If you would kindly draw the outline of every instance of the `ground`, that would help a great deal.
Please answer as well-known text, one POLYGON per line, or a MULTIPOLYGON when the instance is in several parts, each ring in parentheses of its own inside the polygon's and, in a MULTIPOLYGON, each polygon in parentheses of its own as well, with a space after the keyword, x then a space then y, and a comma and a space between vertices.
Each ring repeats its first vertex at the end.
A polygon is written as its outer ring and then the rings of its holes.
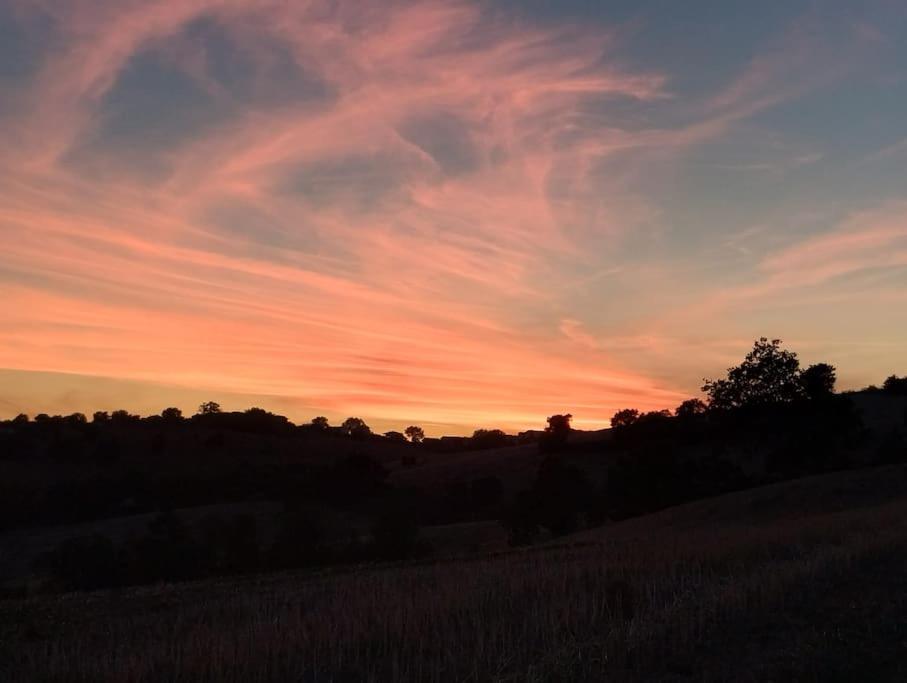
POLYGON ((907 561, 907 466, 890 466, 809 478, 705 500, 579 534, 535 548, 392 565, 375 565, 0 602, 0 678, 6 681, 466 681, 652 681, 903 681, 907 659, 907 588, 902 580, 907 561))

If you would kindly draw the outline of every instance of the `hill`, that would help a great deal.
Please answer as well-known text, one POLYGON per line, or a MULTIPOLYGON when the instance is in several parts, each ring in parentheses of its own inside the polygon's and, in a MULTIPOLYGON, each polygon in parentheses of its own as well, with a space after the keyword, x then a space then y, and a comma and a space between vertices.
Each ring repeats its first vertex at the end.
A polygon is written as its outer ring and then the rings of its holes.
POLYGON ((553 442, 545 432, 526 432, 515 438, 490 429, 474 437, 409 443, 399 435, 384 436, 314 425, 295 426, 283 417, 255 409, 240 413, 140 418, 124 415, 89 422, 76 416, 0 422, 0 587, 7 593, 120 585, 296 567, 406 558, 432 553, 435 557, 538 541, 709 496, 817 473, 907 460, 907 397, 878 390, 741 410, 677 417, 653 412, 614 429, 595 432, 569 431, 553 442))
POLYGON ((365 566, 0 602, 0 672, 6 681, 152 681, 427 680, 571 681, 616 680, 904 680, 904 620, 907 592, 901 578, 907 566, 907 466, 899 465, 806 478, 682 505, 533 548, 440 561, 365 566))

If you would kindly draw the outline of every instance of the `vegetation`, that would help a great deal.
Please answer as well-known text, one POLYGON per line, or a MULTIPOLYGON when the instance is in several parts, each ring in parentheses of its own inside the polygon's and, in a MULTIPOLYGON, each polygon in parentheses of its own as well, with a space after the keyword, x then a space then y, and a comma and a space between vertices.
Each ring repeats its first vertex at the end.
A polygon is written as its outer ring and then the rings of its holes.
POLYGON ((906 669, 900 653, 905 599, 900 577, 907 566, 907 508, 903 502, 907 473, 902 466, 867 473, 858 480, 833 474, 805 484, 775 486, 756 495, 740 494, 617 525, 578 537, 573 544, 468 559, 359 568, 349 571, 183 584, 125 592, 84 594, 67 600, 41 599, 0 603, 0 674, 5 681, 242 681, 339 680, 374 681, 735 680, 902 680, 906 669), (869 506, 859 492, 877 491, 869 506))
MULTIPOLYGON (((418 425, 376 435, 362 418, 350 417, 337 427, 321 416, 302 426, 259 408, 230 413, 207 401, 188 419, 175 407, 144 419, 123 410, 64 416, 18 416, 0 425, 0 549, 0 585, 9 600, 0 610, 12 637, 0 631, 0 670, 4 680, 117 680, 119 670, 135 681, 183 678, 194 680, 573 680, 681 678, 713 656, 712 679, 735 677, 701 643, 761 622, 780 607, 836 612, 819 590, 864 573, 907 568, 903 503, 891 502, 907 492, 907 407, 903 379, 892 374, 879 389, 836 395, 835 368, 823 362, 801 369, 797 355, 764 337, 725 378, 705 381, 706 401, 690 397, 672 411, 619 410, 606 433, 574 431, 571 413, 552 414, 543 430, 513 436, 496 429, 477 429, 471 437, 428 438, 418 425), (752 516, 781 495, 793 509, 809 497, 790 493, 812 475, 824 495, 809 515, 786 507, 773 517, 752 516), (498 555, 477 554, 479 530, 499 524, 498 555), (702 508, 739 500, 728 526, 702 508), (839 494, 858 481, 867 482, 848 512, 839 494), (58 602, 47 594, 104 590, 115 592, 58 602), (473 540, 447 547, 446 534, 473 540), (118 612, 108 613, 104 595, 114 596, 118 612), (150 647, 137 647, 145 631, 153 634, 150 647), (170 588, 135 587, 203 581, 170 588), (26 552, 44 538, 41 554, 26 552)), ((790 671, 768 662, 751 662, 762 678, 822 678, 795 657, 790 671)), ((885 617, 866 627, 899 638, 885 617)))

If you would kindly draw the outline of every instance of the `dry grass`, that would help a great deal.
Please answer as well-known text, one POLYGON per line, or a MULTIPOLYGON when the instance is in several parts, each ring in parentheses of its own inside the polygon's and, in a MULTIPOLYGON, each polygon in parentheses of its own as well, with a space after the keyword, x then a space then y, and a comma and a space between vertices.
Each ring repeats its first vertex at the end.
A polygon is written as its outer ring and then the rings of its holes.
POLYGON ((857 580, 863 568, 883 557, 904 557, 907 546, 907 502, 898 500, 850 510, 815 510, 786 519, 777 514, 739 521, 724 516, 721 522, 654 524, 647 535, 644 520, 633 520, 634 534, 622 533, 621 525, 570 544, 476 558, 293 576, 287 575, 8 602, 0 606, 0 679, 11 682, 62 681, 563 681, 708 679, 706 641, 731 631, 741 632, 790 607, 824 599, 817 591, 842 579, 857 580))

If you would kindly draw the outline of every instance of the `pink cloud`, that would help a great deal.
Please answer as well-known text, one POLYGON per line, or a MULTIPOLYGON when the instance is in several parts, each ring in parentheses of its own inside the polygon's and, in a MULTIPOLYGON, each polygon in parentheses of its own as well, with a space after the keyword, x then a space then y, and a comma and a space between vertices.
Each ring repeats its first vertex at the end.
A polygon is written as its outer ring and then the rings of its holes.
MULTIPOLYGON (((565 298, 575 271, 603 259, 588 248, 591 234, 608 250, 659 214, 655 206, 631 187, 644 162, 663 159, 723 132, 734 122, 778 100, 766 94, 778 64, 761 62, 687 126, 628 130, 608 118, 606 105, 615 101, 654 104, 669 98, 665 74, 626 69, 609 57, 620 36, 599 26, 543 26, 510 20, 474 2, 350 3, 261 0, 170 0, 151 2, 58 2, 39 5, 56 21, 57 37, 10 125, 16 141, 0 162, 7 191, 0 212, 7 319, 0 331, 0 367, 82 374, 292 401, 348 414, 459 425, 539 426, 552 411, 570 410, 585 424, 603 424, 618 407, 663 408, 684 397, 670 381, 633 371, 610 355, 617 348, 669 349, 672 337, 643 326, 588 326, 565 298), (217 114, 190 137, 125 154, 104 138, 110 97, 135 61, 151 53, 198 88, 217 114), (248 89, 237 96, 217 71, 219 54, 189 29, 207 20, 243 60, 248 89), (279 67, 307 76, 317 93, 286 92, 286 97, 258 97, 279 67), (81 150, 95 165, 72 159, 81 150), (153 160, 160 173, 144 173, 153 160)), ((787 268, 781 256, 764 268, 774 276, 787 268)))

